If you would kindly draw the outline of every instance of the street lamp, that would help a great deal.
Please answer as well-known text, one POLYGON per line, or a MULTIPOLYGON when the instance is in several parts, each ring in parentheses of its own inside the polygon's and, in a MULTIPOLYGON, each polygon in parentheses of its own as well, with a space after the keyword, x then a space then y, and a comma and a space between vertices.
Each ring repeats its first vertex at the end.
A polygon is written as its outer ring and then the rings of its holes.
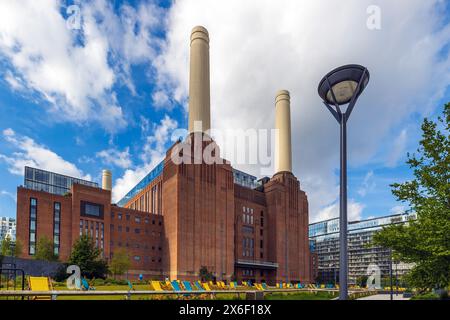
POLYGON ((324 104, 340 125, 340 253, 339 276, 339 299, 344 300, 348 300, 348 272, 347 239, 347 151, 346 124, 354 107, 358 98, 369 82, 370 75, 367 69, 363 66, 351 64, 343 66, 335 69, 327 74, 321 81, 318 87, 318 94, 323 100, 324 104), (344 113, 339 106, 348 104, 347 110, 344 113))

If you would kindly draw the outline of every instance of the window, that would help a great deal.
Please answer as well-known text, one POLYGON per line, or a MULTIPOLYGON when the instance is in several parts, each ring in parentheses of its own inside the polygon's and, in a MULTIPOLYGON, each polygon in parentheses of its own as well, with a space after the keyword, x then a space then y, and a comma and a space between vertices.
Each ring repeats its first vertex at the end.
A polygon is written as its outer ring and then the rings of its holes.
POLYGON ((142 222, 141 221, 140 217, 136 216, 135 218, 135 222, 138 223, 142 222))
POLYGON ((126 220, 129 221, 130 220, 130 216, 128 213, 126 216, 126 220))
POLYGON ((261 217, 260 222, 261 227, 264 227, 264 219, 265 218, 261 217))
POLYGON ((128 227, 126 227, 126 232, 129 232, 130 228, 128 227))
MULTIPOLYGON (((60 227, 61 209, 61 205, 59 202, 55 202, 54 205, 54 210, 53 231, 53 246, 54 254, 59 257, 60 241, 60 227)), ((82 228, 83 227, 79 228, 82 229, 82 228)))
POLYGON ((114 212, 111 212, 111 218, 114 218, 114 212))
POLYGON ((136 261, 140 261, 141 257, 140 259, 140 256, 134 256, 134 260, 136 261))
POLYGON ((79 235, 82 236, 83 230, 83 220, 80 220, 80 226, 79 235))
POLYGON ((140 234, 140 229, 138 228, 136 228, 135 231, 136 234, 140 234))
POLYGON ((122 232, 122 226, 118 226, 118 231, 121 232, 122 232))
POLYGON ((92 203, 84 201, 81 201, 81 214, 82 216, 86 216, 103 219, 103 205, 97 204, 92 203))
POLYGON ((34 255, 36 251, 36 241, 37 219, 37 199, 33 198, 30 198, 30 205, 29 218, 30 222, 29 227, 29 255, 34 255))
POLYGON ((117 216, 118 220, 122 220, 122 214, 120 213, 119 212, 117 216))
POLYGON ((253 216, 254 215, 250 216, 250 224, 253 224, 253 216))

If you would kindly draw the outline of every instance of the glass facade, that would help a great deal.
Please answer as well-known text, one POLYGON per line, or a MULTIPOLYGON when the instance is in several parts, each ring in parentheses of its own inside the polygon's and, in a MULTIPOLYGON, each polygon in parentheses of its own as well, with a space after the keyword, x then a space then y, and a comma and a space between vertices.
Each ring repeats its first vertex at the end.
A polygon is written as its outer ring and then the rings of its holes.
POLYGON ((117 205, 122 207, 126 204, 135 196, 139 193, 155 179, 161 175, 163 171, 164 165, 164 161, 162 161, 146 176, 131 190, 117 203, 117 205))
POLYGON ((61 205, 59 202, 55 202, 54 205, 54 211, 53 232, 53 236, 54 254, 59 257, 60 243, 60 237, 61 209, 61 205))
POLYGON ((54 194, 63 195, 69 192, 71 187, 73 183, 85 185, 98 188, 98 184, 94 182, 88 181, 59 174, 39 169, 29 167, 25 167, 24 182, 24 186, 29 189, 48 192, 54 194))
MULTIPOLYGON (((399 223, 406 223, 411 220, 416 219, 416 213, 404 213, 406 214, 395 215, 353 222, 349 222, 348 227, 348 250, 349 284, 355 284, 358 277, 365 276, 367 269, 370 264, 375 264, 380 266, 382 277, 389 275, 389 266, 391 255, 389 250, 384 248, 369 246, 372 240, 373 234, 384 226, 399 223)), ((326 283, 333 283, 338 280, 339 268, 339 218, 309 224, 310 249, 318 254, 318 272, 319 282, 326 283)), ((399 262, 393 262, 393 268, 400 275, 408 271, 412 266, 399 262)))
POLYGON ((37 217, 37 199, 33 198, 30 198, 29 220, 29 255, 35 255, 36 251, 36 243, 37 217))
POLYGON ((234 183, 239 185, 245 187, 253 189, 258 188, 259 184, 256 177, 241 171, 234 169, 233 170, 234 183))

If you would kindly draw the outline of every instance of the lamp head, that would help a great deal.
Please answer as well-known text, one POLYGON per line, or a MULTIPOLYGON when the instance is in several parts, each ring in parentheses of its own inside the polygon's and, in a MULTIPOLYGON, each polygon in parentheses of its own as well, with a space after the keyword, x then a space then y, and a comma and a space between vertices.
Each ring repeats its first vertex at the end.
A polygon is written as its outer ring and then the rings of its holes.
POLYGON ((323 78, 319 84, 318 91, 320 97, 326 102, 334 105, 335 103, 332 92, 333 89, 337 105, 343 105, 349 103, 354 95, 360 80, 363 80, 357 93, 357 97, 363 92, 369 81, 370 75, 368 71, 365 67, 359 65, 351 64, 352 65, 347 65, 337 68, 330 72, 323 78), (361 78, 364 73, 364 78, 362 79, 361 78))

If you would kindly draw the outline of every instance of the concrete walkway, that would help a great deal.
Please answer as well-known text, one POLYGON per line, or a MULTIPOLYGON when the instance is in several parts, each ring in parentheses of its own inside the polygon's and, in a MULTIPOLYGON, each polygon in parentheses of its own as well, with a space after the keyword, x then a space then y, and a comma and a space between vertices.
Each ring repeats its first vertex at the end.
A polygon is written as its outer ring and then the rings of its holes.
MULTIPOLYGON (((374 295, 361 298, 357 299, 358 300, 390 300, 390 294, 376 294, 378 295, 374 295)), ((402 294, 396 295, 394 292, 393 299, 394 301, 407 300, 411 299, 409 298, 403 298, 403 296, 402 294)))

